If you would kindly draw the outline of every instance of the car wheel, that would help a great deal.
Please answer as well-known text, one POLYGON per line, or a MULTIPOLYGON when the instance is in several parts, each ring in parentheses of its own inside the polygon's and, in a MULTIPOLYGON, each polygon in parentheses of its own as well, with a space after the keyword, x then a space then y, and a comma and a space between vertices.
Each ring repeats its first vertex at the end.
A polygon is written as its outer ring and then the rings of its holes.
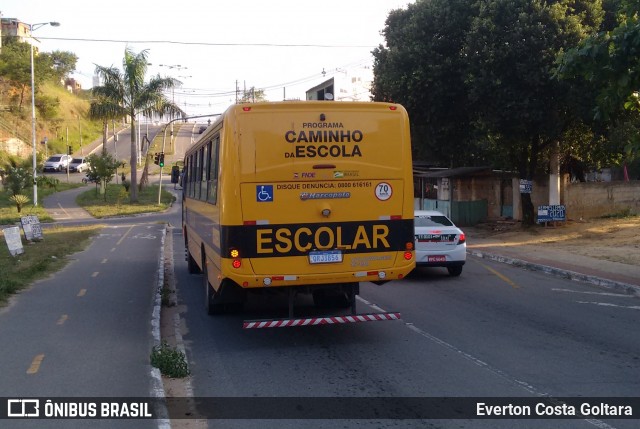
POLYGON ((449 273, 450 276, 460 276, 460 275, 462 272, 463 267, 460 265, 457 266, 447 267, 447 269, 449 273))

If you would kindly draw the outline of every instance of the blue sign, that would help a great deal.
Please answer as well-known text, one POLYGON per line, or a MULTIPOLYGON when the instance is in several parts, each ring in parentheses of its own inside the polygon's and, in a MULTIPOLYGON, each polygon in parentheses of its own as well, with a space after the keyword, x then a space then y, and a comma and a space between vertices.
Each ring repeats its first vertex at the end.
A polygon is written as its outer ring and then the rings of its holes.
POLYGON ((520 189, 520 193, 525 194, 531 194, 532 192, 532 188, 533 182, 528 180, 522 179, 520 179, 519 187, 520 189))
POLYGON ((566 221, 566 209, 564 205, 547 205, 543 206, 538 206, 537 223, 549 222, 558 221, 566 221))
POLYGON ((256 194, 257 202, 272 202, 273 200, 273 185, 257 185, 256 188, 256 194))

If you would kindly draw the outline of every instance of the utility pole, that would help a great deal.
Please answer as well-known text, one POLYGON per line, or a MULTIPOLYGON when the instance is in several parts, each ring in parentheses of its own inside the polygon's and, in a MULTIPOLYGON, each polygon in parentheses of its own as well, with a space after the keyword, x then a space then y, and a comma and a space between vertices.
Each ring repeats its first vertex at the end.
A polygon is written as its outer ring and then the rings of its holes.
POLYGON ((78 115, 79 130, 80 138, 79 136, 80 144, 81 156, 84 157, 82 139, 82 135, 81 124, 80 115, 78 115))

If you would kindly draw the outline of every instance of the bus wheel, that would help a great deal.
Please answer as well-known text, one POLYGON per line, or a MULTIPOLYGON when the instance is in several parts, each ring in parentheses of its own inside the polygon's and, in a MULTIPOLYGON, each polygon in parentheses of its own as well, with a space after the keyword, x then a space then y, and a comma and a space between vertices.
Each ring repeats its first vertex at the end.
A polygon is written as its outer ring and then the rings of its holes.
POLYGON ((187 257, 188 268, 188 272, 191 274, 200 274, 202 271, 191 254, 189 250, 188 241, 188 239, 185 235, 185 250, 187 257))
POLYGON ((203 263, 203 281, 205 292, 205 307, 207 314, 211 315, 215 315, 223 313, 224 309, 224 305, 218 302, 216 298, 216 294, 208 279, 208 275, 206 265, 207 264, 203 263))
POLYGON ((188 272, 191 274, 198 274, 202 271, 195 261, 195 260, 187 248, 187 254, 188 272))

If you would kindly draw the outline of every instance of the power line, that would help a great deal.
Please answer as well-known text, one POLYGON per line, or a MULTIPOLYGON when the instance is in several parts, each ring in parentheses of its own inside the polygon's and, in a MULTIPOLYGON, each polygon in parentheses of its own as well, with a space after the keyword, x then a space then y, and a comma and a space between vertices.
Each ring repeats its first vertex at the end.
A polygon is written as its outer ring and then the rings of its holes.
POLYGON ((367 45, 337 45, 315 44, 289 44, 267 43, 224 43, 202 42, 193 42, 162 40, 129 40, 107 39, 72 38, 50 37, 39 37, 39 39, 46 40, 77 41, 75 42, 95 42, 114 43, 137 44, 173 44, 184 45, 207 46, 223 46, 240 47, 244 46, 249 47, 294 47, 317 48, 374 48, 377 46, 367 45))

